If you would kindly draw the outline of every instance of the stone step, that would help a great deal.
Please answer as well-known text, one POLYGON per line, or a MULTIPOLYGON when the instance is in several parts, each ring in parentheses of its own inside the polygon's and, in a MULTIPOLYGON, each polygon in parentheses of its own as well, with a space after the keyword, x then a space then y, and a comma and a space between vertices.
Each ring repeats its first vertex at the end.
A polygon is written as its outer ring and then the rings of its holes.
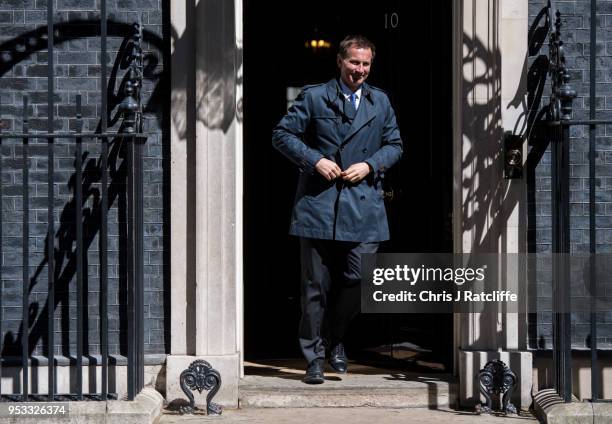
POLYGON ((348 374, 339 374, 326 370, 326 382, 320 385, 307 385, 301 382, 304 370, 290 367, 249 367, 251 374, 242 379, 239 385, 239 408, 363 407, 414 408, 449 407, 456 404, 457 384, 451 374, 409 373, 364 366, 350 363, 348 374))

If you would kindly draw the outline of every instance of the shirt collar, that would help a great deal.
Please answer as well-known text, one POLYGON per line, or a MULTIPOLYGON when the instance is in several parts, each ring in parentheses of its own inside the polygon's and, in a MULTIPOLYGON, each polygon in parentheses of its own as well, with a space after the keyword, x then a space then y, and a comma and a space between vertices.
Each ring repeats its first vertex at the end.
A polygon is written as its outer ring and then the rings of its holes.
MULTIPOLYGON (((353 92, 342 80, 343 79, 339 78, 339 84, 342 91, 345 97, 348 98, 353 92)), ((361 86, 353 93, 355 93, 357 99, 360 99, 361 97, 362 86, 361 86)))

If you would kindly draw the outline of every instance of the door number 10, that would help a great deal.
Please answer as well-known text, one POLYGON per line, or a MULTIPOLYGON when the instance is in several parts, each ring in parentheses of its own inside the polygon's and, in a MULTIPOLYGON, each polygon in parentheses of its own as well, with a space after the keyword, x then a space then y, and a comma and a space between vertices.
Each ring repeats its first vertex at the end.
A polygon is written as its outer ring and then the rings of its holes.
POLYGON ((398 13, 394 12, 392 13, 385 13, 384 18, 385 16, 385 29, 389 29, 389 28, 393 29, 398 27, 399 25, 399 17, 398 13))

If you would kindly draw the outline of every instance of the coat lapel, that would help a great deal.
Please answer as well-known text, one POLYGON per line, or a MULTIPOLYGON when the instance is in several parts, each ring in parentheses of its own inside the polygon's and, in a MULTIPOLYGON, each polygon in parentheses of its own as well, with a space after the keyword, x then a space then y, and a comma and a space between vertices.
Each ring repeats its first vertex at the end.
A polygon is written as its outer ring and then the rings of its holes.
MULTIPOLYGON (((345 101, 337 79, 331 79, 326 85, 327 96, 326 103, 327 107, 332 111, 335 116, 342 120, 342 124, 348 121, 354 122, 357 112, 349 102, 345 101)), ((337 145, 341 145, 344 139, 345 138, 338 134, 334 139, 337 145)))
POLYGON ((332 79, 326 84, 327 98, 326 102, 328 107, 333 111, 336 116, 342 116, 344 113, 344 104, 338 84, 336 80, 332 79))
POLYGON ((343 139, 342 144, 346 143, 349 139, 369 122, 376 116, 376 110, 373 104, 373 98, 368 85, 364 84, 362 88, 362 95, 355 119, 353 119, 352 125, 343 139))

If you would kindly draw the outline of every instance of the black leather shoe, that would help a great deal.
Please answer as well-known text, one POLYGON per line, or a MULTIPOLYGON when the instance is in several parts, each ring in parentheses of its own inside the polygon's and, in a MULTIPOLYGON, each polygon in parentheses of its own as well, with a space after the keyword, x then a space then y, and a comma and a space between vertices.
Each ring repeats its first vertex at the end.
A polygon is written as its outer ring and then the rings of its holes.
POLYGON ((322 362, 321 360, 316 359, 312 361, 308 365, 305 376, 302 381, 307 384, 320 384, 324 383, 324 376, 322 362))
POLYGON ((348 360, 344 350, 344 347, 342 343, 338 343, 338 344, 334 346, 330 352, 329 362, 332 368, 339 373, 346 373, 348 368, 348 360))

